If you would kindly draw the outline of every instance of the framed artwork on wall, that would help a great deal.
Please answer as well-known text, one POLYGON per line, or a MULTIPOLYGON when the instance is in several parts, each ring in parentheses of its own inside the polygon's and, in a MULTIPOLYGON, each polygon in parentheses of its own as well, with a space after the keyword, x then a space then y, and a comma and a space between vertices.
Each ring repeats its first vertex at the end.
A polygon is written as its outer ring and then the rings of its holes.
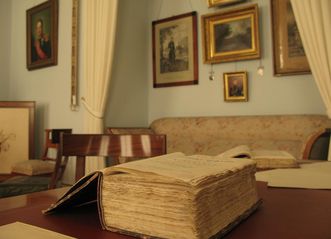
POLYGON ((16 163, 21 161, 30 159, 34 158, 34 127, 35 105, 35 101, 0 101, 0 169, 0 173, 11 173, 12 166, 16 163))
POLYGON ((225 73, 223 74, 224 86, 224 101, 232 102, 241 101, 248 101, 248 85, 247 72, 242 71, 244 72, 233 72, 225 73))
POLYGON ((152 33, 153 55, 153 88, 198 84, 198 69, 197 24, 197 12, 191 12, 189 13, 183 14, 155 21, 152 22, 152 33))
POLYGON ((234 4, 246 1, 244 0, 207 0, 208 2, 208 6, 210 7, 221 6, 225 6, 234 4))
POLYGON ((308 61, 306 57, 305 53, 301 39, 295 19, 293 11, 290 0, 271 0, 272 25, 273 41, 273 49, 274 71, 274 75, 279 76, 285 75, 302 74, 306 74, 310 73, 310 69, 308 61))
POLYGON ((215 63, 260 58, 259 30, 258 17, 258 4, 247 6, 205 15, 202 16, 202 27, 204 55, 204 63, 215 63))
POLYGON ((50 1, 47 1, 27 10, 26 13, 26 18, 27 28, 26 32, 27 38, 27 66, 28 70, 32 70, 57 64, 58 44, 58 0, 54 0, 50 1))

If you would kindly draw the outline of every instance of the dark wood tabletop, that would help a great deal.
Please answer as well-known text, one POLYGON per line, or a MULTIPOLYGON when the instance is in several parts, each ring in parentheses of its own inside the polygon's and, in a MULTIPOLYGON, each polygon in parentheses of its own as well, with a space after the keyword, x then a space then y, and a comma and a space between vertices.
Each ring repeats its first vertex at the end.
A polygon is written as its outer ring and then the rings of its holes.
MULTIPOLYGON (((286 189, 284 188, 268 188, 265 183, 259 182, 257 184, 259 194, 263 201, 259 209, 225 236, 226 239, 316 239, 331 239, 331 190, 286 189)), ((50 215, 43 215, 41 211, 47 208, 59 198, 68 188, 58 189, 7 198, 0 199, 0 225, 11 223, 17 221, 34 225, 74 237, 85 239, 96 238, 101 239, 105 238, 112 239, 127 239, 132 237, 127 236, 102 230, 99 220, 96 205, 90 205, 79 208, 71 209, 65 212, 61 212, 50 215)))

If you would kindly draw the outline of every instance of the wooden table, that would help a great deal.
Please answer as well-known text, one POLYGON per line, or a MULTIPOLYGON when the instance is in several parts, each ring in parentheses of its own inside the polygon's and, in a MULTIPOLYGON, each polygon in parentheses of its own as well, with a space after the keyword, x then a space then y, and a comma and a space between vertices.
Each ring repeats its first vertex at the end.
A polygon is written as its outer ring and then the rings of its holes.
MULTIPOLYGON (((259 194, 263 200, 263 203, 257 211, 247 219, 240 224, 225 237, 227 239, 319 239, 327 239, 331 238, 331 190, 314 190, 298 189, 268 188, 265 183, 258 182, 258 188, 259 194)), ((7 224, 12 222, 19 221, 41 227, 75 237, 85 239, 96 238, 101 239, 105 238, 114 239, 127 239, 132 237, 122 235, 102 230, 99 222, 96 205, 91 205, 80 208, 73 209, 69 211, 46 216, 41 213, 41 209, 45 209, 67 190, 67 188, 57 189, 9 198, 0 199, 0 225, 7 224)))

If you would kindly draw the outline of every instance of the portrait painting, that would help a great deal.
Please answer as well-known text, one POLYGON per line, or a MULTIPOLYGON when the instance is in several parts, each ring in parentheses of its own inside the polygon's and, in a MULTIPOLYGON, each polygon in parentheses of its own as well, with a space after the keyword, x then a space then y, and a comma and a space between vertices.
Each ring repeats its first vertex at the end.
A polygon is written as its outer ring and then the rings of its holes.
POLYGON ((160 87, 175 86, 197 84, 198 82, 197 49, 197 39, 196 26, 197 28, 196 12, 193 12, 184 14, 160 20, 154 21, 153 23, 153 85, 155 88, 160 87))
POLYGON ((258 16, 258 5, 252 5, 206 15, 202 16, 203 35, 204 57, 205 63, 215 63, 249 59, 255 59, 260 57, 259 35, 258 16))
POLYGON ((295 18, 292 6, 290 0, 271 0, 272 18, 273 40, 274 75, 279 76, 297 74, 303 74, 310 73, 310 69, 298 28, 295 18))
POLYGON ((224 73, 223 75, 224 83, 224 100, 227 101, 248 101, 248 99, 247 72, 232 72, 228 73, 224 73))
POLYGON ((28 70, 31 70, 39 68, 57 64, 57 31, 58 33, 57 25, 58 27, 57 21, 58 23, 57 1, 47 1, 32 8, 27 11, 27 66, 28 70))

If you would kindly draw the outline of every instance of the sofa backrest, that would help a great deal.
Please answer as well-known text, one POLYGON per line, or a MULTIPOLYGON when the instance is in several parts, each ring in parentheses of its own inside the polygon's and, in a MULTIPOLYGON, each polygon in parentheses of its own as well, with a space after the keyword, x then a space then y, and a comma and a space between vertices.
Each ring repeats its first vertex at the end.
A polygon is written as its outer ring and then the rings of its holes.
POLYGON ((202 154, 215 155, 220 153, 237 145, 246 144, 255 149, 277 149, 286 150, 293 154, 296 158, 301 158, 306 145, 310 137, 318 133, 331 126, 331 122, 325 115, 267 115, 263 116, 228 116, 206 117, 183 117, 163 118, 153 121, 150 126, 153 131, 158 134, 167 134, 167 149, 168 153, 179 151, 188 154, 202 154))

